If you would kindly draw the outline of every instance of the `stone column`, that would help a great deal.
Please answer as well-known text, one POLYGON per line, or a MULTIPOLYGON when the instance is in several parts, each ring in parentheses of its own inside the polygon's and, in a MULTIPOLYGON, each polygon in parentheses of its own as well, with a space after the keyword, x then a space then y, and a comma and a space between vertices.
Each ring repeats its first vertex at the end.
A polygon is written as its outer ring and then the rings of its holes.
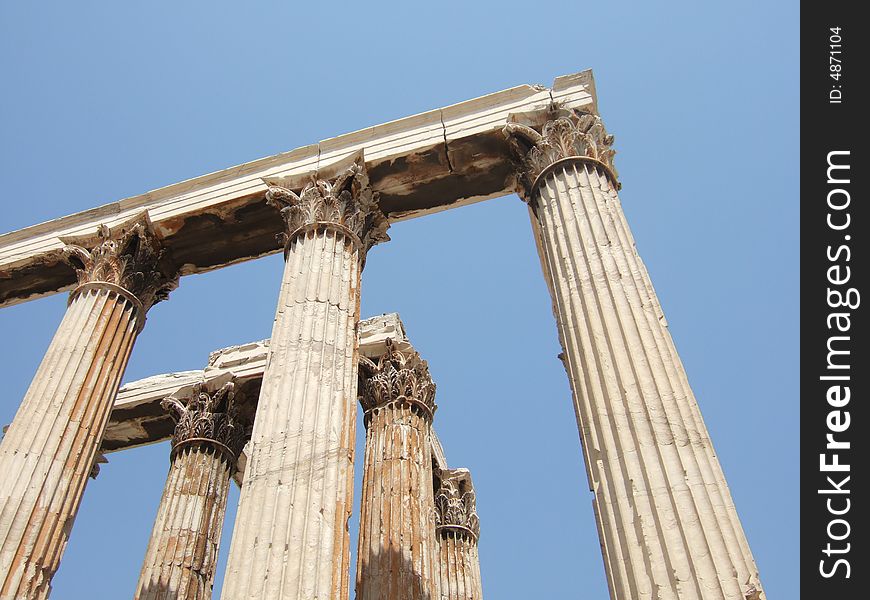
POLYGON ((253 431, 222 596, 226 600, 256 599, 342 600, 348 597, 349 559, 348 521, 352 505, 358 350, 356 328, 359 317, 360 275, 367 249, 386 238, 387 222, 370 190, 363 162, 356 162, 332 181, 315 179, 297 194, 290 190, 292 182, 270 179, 267 200, 280 209, 286 224, 285 266, 278 305, 253 431))
POLYGON ((435 477, 437 488, 434 495, 438 561, 437 575, 441 595, 440 600, 481 600, 483 596, 478 550, 479 528, 479 521, 476 509, 476 498, 469 471, 465 469, 444 469, 435 477))
POLYGON ((620 206, 616 176, 612 166, 612 140, 595 114, 555 109, 541 133, 512 123, 504 129, 517 155, 522 192, 528 202, 563 350, 562 358, 570 380, 612 598, 626 600, 650 598, 673 599, 763 599, 757 569, 708 434, 667 327, 663 313, 620 206))
POLYGON ((203 600, 211 598, 218 553, 231 477, 245 440, 245 429, 234 404, 234 383, 228 382, 215 391, 207 391, 204 384, 197 384, 185 399, 167 398, 161 404, 170 410, 176 422, 170 459, 170 469, 147 550, 135 596, 135 600, 203 600))
POLYGON ((427 365, 415 351, 401 352, 388 339, 386 351, 375 364, 364 359, 363 366, 361 402, 365 412, 364 421, 367 427, 359 536, 356 593, 357 600, 434 600, 438 598, 436 579, 435 533, 432 513, 433 495, 431 428, 435 405, 435 386, 431 379, 427 365))
POLYGON ((114 231, 103 225, 98 232, 98 244, 89 251, 78 245, 67 245, 64 257, 76 270, 80 285, 71 293, 68 309, 0 447, 0 599, 5 600, 47 598, 51 579, 58 567, 93 464, 136 336, 144 324, 146 310, 154 303, 164 298, 176 284, 177 278, 145 217, 114 231))

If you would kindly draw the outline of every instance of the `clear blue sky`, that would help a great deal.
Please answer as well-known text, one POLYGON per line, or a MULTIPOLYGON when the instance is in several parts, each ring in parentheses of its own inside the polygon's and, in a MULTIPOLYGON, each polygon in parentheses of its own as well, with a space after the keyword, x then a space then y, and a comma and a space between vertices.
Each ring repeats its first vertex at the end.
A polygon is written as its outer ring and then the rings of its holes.
MULTIPOLYGON (((602 117, 616 139, 623 205, 660 298, 726 474, 770 599, 798 598, 798 191, 799 99, 798 2, 577 2, 295 3, 160 2, 132 8, 128 3, 0 4, 0 232, 6 232, 332 136, 524 83, 550 84, 556 75, 594 68, 602 117)), ((364 275, 363 315, 398 311, 437 381, 439 410, 435 422, 452 465, 471 468, 478 488, 484 592, 489 599, 608 598, 575 421, 548 297, 523 203, 513 196, 393 226, 393 241, 371 251, 364 275)), ((108 600, 131 597, 168 466, 168 443, 112 455, 96 481, 89 483, 52 598, 108 600)), ((270 336, 282 266, 280 255, 184 280, 169 301, 154 307, 126 372, 125 381, 167 371, 203 368, 210 350, 270 336)), ((0 310, 0 372, 5 390, 0 405, 0 423, 10 422, 63 312, 66 298, 60 295, 0 310)), ((238 493, 233 490, 223 546, 224 561, 238 493)))

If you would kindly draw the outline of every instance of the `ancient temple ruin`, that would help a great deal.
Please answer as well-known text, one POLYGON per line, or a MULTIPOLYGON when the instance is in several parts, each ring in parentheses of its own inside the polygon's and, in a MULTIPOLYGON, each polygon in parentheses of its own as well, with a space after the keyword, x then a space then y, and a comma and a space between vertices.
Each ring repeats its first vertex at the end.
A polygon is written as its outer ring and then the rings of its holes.
POLYGON ((345 135, 0 236, 0 307, 69 290, 69 306, 0 447, 0 600, 47 598, 87 485, 107 453, 171 438, 170 469, 136 590, 136 598, 211 598, 219 543, 230 545, 222 599, 347 600, 353 588, 359 600, 475 600, 483 597, 478 548, 481 526, 470 472, 448 463, 437 437, 437 394, 429 369, 396 314, 360 318, 360 275, 373 245, 389 245, 388 228, 397 222, 515 192, 526 202, 549 292, 575 408, 611 598, 763 600, 759 575, 722 472, 654 291, 620 206, 611 137, 599 116, 592 73, 588 71, 557 78, 551 88, 525 85, 345 135), (170 297, 180 278, 282 251, 285 259, 272 338, 215 351, 202 370, 161 375, 119 386, 150 306, 170 297), (356 416, 364 412, 363 488, 357 508, 352 499, 356 416), (232 540, 219 539, 231 480, 242 489, 232 540), (361 511, 356 581, 351 581, 348 521, 353 510, 361 511))

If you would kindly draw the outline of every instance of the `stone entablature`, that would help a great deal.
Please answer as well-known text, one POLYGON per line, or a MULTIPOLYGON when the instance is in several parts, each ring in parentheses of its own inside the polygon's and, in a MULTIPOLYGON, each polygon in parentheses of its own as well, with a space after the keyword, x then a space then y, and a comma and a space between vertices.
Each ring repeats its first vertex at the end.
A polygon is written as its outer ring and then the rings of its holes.
POLYGON ((182 275, 200 273, 281 251, 274 237, 282 231, 273 208, 262 203, 268 188, 266 181, 277 179, 296 179, 289 189, 300 191, 313 175, 328 180, 336 164, 344 164, 362 151, 372 190, 378 193, 380 207, 393 223, 515 192, 507 143, 501 132, 511 113, 523 113, 527 125, 541 127, 548 107, 555 101, 567 108, 584 108, 595 113, 595 89, 591 70, 556 78, 551 87, 523 85, 343 135, 114 202, 87 211, 0 235, 0 307, 71 289, 76 284, 74 271, 62 261, 63 239, 93 234, 101 223, 114 228, 145 212, 178 265, 182 265, 182 275))
MULTIPOLYGON (((172 437, 175 425, 169 414, 161 406, 161 401, 168 396, 182 397, 196 384, 201 383, 211 388, 218 387, 231 378, 235 383, 235 393, 246 392, 245 406, 252 410, 256 404, 256 397, 265 369, 269 343, 267 339, 212 351, 205 369, 157 375, 130 382, 121 387, 115 401, 113 411, 103 440, 102 451, 108 453, 161 441, 172 437)), ((398 351, 407 351, 411 348, 399 315, 394 312, 361 320, 359 326, 360 354, 362 358, 377 359, 385 350, 388 339, 398 351)), ((236 468, 243 471, 245 458, 243 453, 236 468)))

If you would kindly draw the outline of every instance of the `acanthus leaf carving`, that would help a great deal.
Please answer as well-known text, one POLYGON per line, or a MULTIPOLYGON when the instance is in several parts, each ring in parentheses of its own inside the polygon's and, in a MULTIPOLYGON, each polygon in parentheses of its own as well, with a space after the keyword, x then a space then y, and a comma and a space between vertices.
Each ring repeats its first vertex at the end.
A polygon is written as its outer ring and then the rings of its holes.
POLYGON ((436 530, 454 530, 460 533, 471 533, 475 541, 479 538, 480 532, 479 519, 476 508, 476 497, 469 473, 466 469, 442 469, 437 476, 438 486, 434 493, 436 530))
POLYGON ((358 160, 332 180, 320 179, 315 177, 296 194, 282 179, 270 179, 264 180, 268 187, 266 198, 267 203, 279 210, 285 222, 285 241, 289 242, 309 227, 329 224, 342 229, 352 234, 364 254, 374 245, 390 239, 387 233, 389 221, 379 207, 376 193, 371 189, 364 162, 358 160))
POLYGON ((70 240, 63 249, 63 257, 75 270, 79 285, 106 283, 120 287, 137 298, 146 311, 154 304, 167 298, 169 293, 178 286, 178 272, 172 264, 167 251, 155 234, 145 214, 114 232, 105 223, 99 227, 97 233, 98 242, 90 250, 70 240))
POLYGON ((554 107, 540 133, 530 127, 517 123, 508 123, 503 129, 503 133, 507 138, 516 164, 519 183, 527 199, 531 197, 534 184, 539 175, 551 165, 560 160, 575 157, 584 157, 598 162, 604 167, 612 181, 618 187, 617 174, 613 162, 615 152, 612 148, 614 136, 607 133, 602 121, 598 115, 588 112, 572 109, 568 110, 554 107))
POLYGON ((194 385, 192 391, 182 399, 170 396, 162 400, 161 404, 165 410, 169 411, 176 423, 172 439, 173 455, 184 446, 196 443, 213 443, 226 454, 230 462, 234 464, 242 450, 249 434, 248 428, 242 421, 235 403, 235 386, 233 382, 227 382, 217 390, 211 391, 207 389, 205 383, 201 382, 194 385))
POLYGON ((422 359, 416 351, 399 351, 391 338, 386 340, 386 350, 378 359, 376 363, 364 357, 361 361, 361 393, 360 398, 363 409, 367 413, 376 408, 393 402, 405 400, 422 408, 424 413, 431 419, 437 407, 435 400, 436 385, 432 380, 426 361, 422 359))

